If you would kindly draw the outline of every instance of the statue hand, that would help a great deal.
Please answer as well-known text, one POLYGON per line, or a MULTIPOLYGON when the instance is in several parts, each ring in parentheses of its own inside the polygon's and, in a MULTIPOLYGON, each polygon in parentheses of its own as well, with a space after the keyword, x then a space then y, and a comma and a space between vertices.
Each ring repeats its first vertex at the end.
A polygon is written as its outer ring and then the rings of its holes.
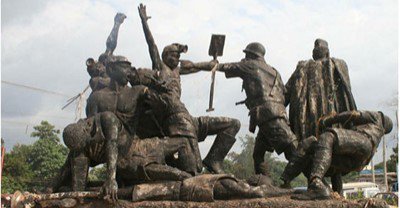
POLYGON ((324 129, 332 125, 331 123, 333 116, 327 116, 323 118, 319 121, 319 123, 320 129, 324 129))
POLYGON ((148 16, 147 17, 146 6, 142 4, 140 4, 138 8, 139 13, 140 17, 143 21, 146 21, 152 17, 148 16))
POLYGON ((217 65, 219 63, 218 60, 213 60, 209 62, 211 63, 210 64, 211 68, 214 68, 216 64, 217 65))
POLYGON ((125 14, 121 13, 117 13, 114 19, 114 23, 122 24, 124 20, 127 16, 125 14))
POLYGON ((114 179, 107 179, 104 183, 102 188, 101 191, 102 194, 106 200, 110 200, 115 203, 118 199, 117 194, 118 190, 118 186, 116 180, 114 179))

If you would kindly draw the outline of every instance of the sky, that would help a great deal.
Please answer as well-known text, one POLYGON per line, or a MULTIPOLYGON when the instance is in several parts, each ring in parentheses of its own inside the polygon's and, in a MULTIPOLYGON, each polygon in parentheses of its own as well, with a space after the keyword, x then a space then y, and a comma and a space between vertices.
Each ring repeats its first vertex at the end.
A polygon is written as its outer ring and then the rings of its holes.
MULTIPOLYGON (((223 56, 218 58, 220 63, 240 61, 244 56, 242 51, 249 42, 261 42, 267 49, 265 60, 280 72, 284 83, 288 80, 299 60, 306 60, 311 58, 314 40, 320 38, 328 40, 331 56, 345 60, 348 65, 353 94, 359 109, 382 111, 394 120, 397 107, 389 104, 397 101, 398 81, 398 4, 397 0, 377 1, 368 0, 306 1, 250 0, 246 1, 228 0, 202 1, 189 0, 185 1, 166 0, 164 1, 142 1, 147 7, 147 14, 152 17, 148 22, 160 52, 165 45, 177 42, 188 45, 189 51, 180 58, 191 60, 195 62, 211 60, 208 51, 211 34, 225 34, 226 38, 223 56)), ((126 0, 113 1, 109 0, 62 0, 1 0, 1 135, 9 151, 15 143, 31 143, 35 140, 29 136, 34 126, 39 124, 41 120, 47 120, 60 129, 75 121, 76 103, 61 111, 68 99, 78 94, 88 85, 89 77, 86 71, 85 60, 90 57, 97 59, 100 54, 105 51, 105 43, 113 25, 114 16, 118 12, 126 13, 127 17, 120 29, 117 49, 113 54, 126 56, 135 67, 151 67, 151 62, 137 10, 140 1, 126 0), (9 82, 46 90, 58 93, 58 95, 11 85, 9 82)), ((243 100, 246 96, 241 90, 241 79, 226 79, 222 73, 217 73, 214 100, 215 112, 207 113, 211 76, 211 72, 200 72, 195 74, 182 76, 182 100, 192 115, 226 116, 240 119, 242 126, 238 136, 248 135, 248 111, 244 105, 235 106, 235 102, 243 100)), ((204 157, 213 142, 213 136, 200 143, 201 152, 204 157)), ((398 131, 394 131, 386 137, 390 155, 392 146, 398 144, 393 135, 398 131)), ((381 147, 376 154, 374 162, 382 161, 381 147)), ((240 152, 242 145, 238 141, 232 151, 240 152)))

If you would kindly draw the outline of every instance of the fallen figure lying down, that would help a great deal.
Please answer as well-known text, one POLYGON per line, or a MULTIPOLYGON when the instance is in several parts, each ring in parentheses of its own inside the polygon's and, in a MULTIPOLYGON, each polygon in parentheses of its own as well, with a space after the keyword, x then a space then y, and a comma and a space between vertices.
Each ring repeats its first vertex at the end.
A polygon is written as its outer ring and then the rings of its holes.
MULTIPOLYGON (((182 181, 163 181, 144 183, 118 189, 118 198, 134 202, 143 201, 158 201, 162 200, 175 201, 185 201, 212 202, 216 200, 241 199, 248 198, 261 198, 290 194, 292 191, 279 188, 271 185, 269 178, 263 175, 255 175, 249 178, 247 182, 237 179, 230 175, 224 174, 204 174, 185 179, 182 181), (263 184, 259 186, 252 186, 250 185, 263 184)), ((25 192, 16 191, 11 198, 11 207, 24 207, 24 205, 45 205, 42 207, 75 207, 78 202, 86 201, 86 199, 106 199, 101 192, 101 186, 97 187, 88 187, 87 191, 80 191, 64 192, 48 194, 36 194, 25 192)), ((113 200, 106 200, 110 202, 113 200)))

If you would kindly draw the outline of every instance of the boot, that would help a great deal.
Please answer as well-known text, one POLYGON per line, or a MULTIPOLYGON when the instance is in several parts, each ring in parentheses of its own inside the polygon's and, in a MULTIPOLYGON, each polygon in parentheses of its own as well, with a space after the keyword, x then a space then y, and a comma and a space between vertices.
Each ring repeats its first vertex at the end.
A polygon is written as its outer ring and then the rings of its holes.
POLYGON ((219 174, 224 173, 223 169, 222 168, 222 164, 224 159, 232 147, 236 140, 234 136, 229 135, 225 133, 219 133, 216 138, 209 152, 203 161, 204 166, 212 173, 219 174))
POLYGON ((242 181, 236 181, 226 178, 228 179, 223 179, 217 182, 214 187, 214 197, 215 199, 224 200, 238 198, 260 198, 264 197, 264 195, 263 190, 259 187, 253 187, 246 183, 242 181))
POLYGON ((303 200, 321 200, 328 199, 332 198, 330 196, 331 191, 330 190, 323 182, 320 178, 314 178, 309 185, 306 193, 298 195, 295 195, 291 197, 292 199, 303 200))

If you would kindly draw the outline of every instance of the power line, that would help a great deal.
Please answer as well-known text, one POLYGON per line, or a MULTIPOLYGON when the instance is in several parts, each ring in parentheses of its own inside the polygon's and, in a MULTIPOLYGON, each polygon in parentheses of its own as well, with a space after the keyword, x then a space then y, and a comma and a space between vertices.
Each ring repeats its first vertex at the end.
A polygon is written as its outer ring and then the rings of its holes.
POLYGON ((33 87, 21 84, 11 82, 3 80, 1 80, 1 84, 2 83, 14 86, 28 89, 36 91, 39 91, 45 93, 61 96, 66 97, 72 97, 69 95, 58 92, 56 92, 48 90, 35 87, 33 87))

